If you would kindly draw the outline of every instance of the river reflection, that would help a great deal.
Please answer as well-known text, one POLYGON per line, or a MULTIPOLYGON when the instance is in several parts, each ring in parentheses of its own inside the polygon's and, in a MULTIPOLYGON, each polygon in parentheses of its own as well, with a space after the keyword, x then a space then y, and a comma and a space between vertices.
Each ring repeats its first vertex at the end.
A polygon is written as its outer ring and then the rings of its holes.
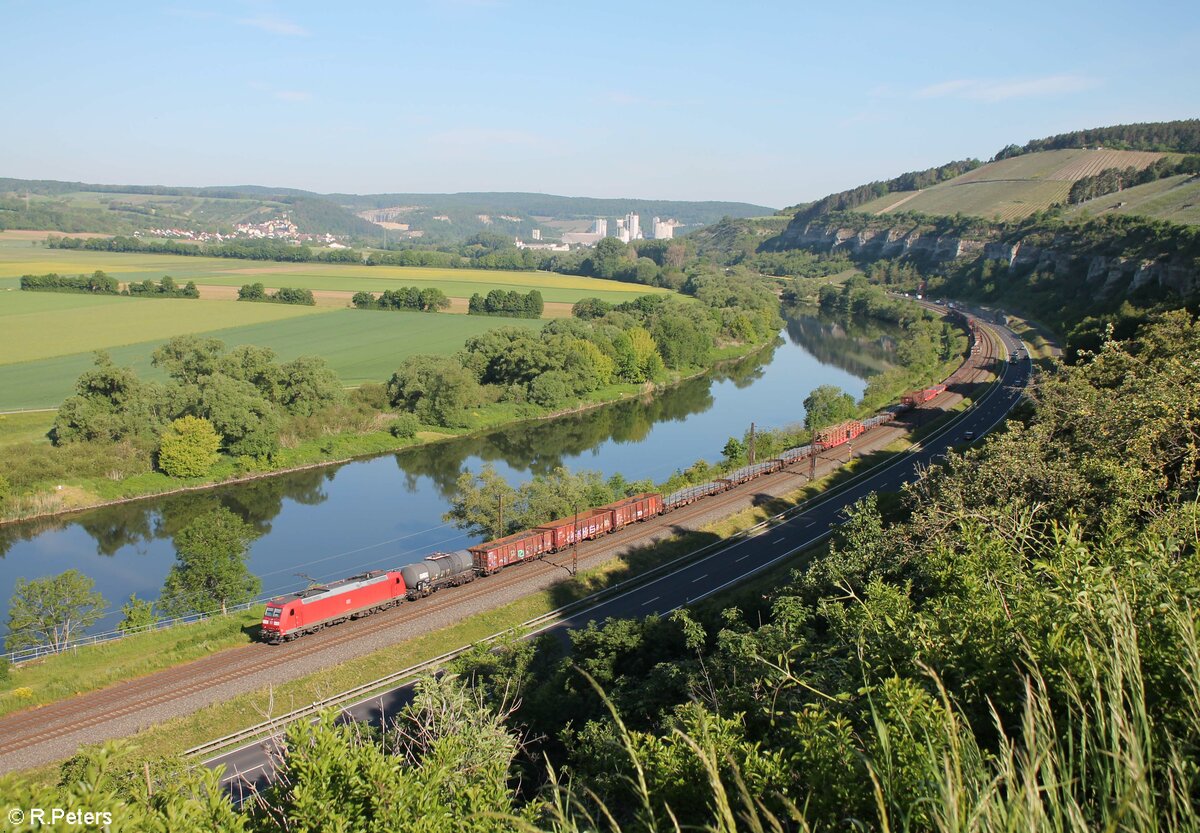
MULTIPOLYGON (((699 458, 716 459, 728 436, 740 436, 753 420, 762 429, 803 421, 802 399, 817 385, 834 384, 859 397, 866 385, 862 378, 885 367, 893 344, 891 332, 875 326, 843 323, 800 312, 790 317, 775 346, 652 397, 634 399, 552 420, 525 424, 352 463, 324 467, 207 490, 137 501, 60 518, 0 527, 0 616, 4 617, 15 581, 77 568, 92 578, 115 612, 132 592, 143 598, 156 598, 174 557, 173 536, 196 517, 222 504, 244 517, 260 534, 250 551, 250 569, 262 578, 265 595, 301 587, 308 576, 323 581, 371 568, 397 566, 420 558, 432 550, 458 548, 469 542, 467 536, 441 520, 459 473, 490 463, 513 482, 563 466, 660 481, 699 458)), ((120 614, 113 612, 95 627, 100 630, 115 626, 120 614)))

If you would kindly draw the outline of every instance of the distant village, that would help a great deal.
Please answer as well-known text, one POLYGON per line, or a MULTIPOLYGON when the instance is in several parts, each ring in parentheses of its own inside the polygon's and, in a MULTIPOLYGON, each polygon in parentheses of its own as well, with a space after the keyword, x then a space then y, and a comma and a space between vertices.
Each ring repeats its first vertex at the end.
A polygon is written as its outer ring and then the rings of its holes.
POLYGON ((286 241, 294 245, 309 243, 332 248, 348 248, 339 237, 331 234, 314 234, 301 232, 286 214, 279 218, 275 218, 261 223, 246 223, 236 224, 232 233, 224 234, 217 232, 200 232, 179 228, 153 228, 136 232, 134 236, 190 240, 200 242, 221 242, 233 240, 266 239, 286 241))

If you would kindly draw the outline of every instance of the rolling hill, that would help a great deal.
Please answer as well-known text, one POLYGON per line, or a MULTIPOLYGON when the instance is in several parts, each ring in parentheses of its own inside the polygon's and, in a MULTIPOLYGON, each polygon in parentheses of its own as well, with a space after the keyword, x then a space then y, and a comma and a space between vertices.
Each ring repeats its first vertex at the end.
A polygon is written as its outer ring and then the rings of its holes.
POLYGON ((359 215, 372 210, 396 209, 398 221, 427 242, 462 242, 484 230, 510 236, 542 228, 550 239, 566 228, 585 228, 594 217, 614 220, 631 211, 642 214, 644 226, 654 216, 673 218, 687 226, 702 226, 727 216, 739 218, 773 213, 773 208, 740 202, 601 199, 530 193, 455 193, 321 194, 295 189, 249 185, 206 187, 146 186, 0 178, 0 228, 128 234, 140 229, 180 228, 192 231, 227 231, 236 223, 258 223, 287 213, 303 232, 378 241, 384 239, 385 228, 359 215))
POLYGON ((1094 175, 1107 168, 1145 168, 1166 154, 1140 151, 1071 149, 1056 149, 1028 153, 988 163, 957 177, 919 191, 893 192, 859 206, 860 211, 877 214, 910 211, 934 215, 961 214, 1005 221, 1021 219, 1032 214, 1066 202, 1072 183, 1084 177, 1094 175))

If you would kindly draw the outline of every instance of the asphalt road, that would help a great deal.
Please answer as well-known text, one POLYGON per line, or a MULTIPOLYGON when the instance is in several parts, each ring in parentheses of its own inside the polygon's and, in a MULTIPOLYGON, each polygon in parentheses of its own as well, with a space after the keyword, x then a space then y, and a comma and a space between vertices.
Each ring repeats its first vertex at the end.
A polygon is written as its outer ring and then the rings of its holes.
MULTIPOLYGON (((990 329, 1004 344, 1010 357, 1020 351, 1021 360, 1013 363, 998 359, 1000 380, 952 424, 923 439, 918 448, 883 467, 869 471, 858 480, 828 497, 814 499, 804 511, 752 537, 744 538, 647 583, 638 586, 590 608, 562 618, 537 633, 558 632, 585 627, 590 621, 664 614, 717 593, 823 541, 843 519, 843 509, 873 492, 895 492, 951 449, 971 442, 964 436, 973 433, 975 441, 1000 424, 1019 399, 1030 378, 1032 364, 1021 342, 1005 328, 991 325, 990 329)), ((273 775, 274 740, 255 742, 205 761, 208 767, 225 766, 223 782, 237 802, 266 784, 273 775)), ((343 718, 379 725, 386 715, 395 714, 411 697, 411 682, 343 708, 343 718)))

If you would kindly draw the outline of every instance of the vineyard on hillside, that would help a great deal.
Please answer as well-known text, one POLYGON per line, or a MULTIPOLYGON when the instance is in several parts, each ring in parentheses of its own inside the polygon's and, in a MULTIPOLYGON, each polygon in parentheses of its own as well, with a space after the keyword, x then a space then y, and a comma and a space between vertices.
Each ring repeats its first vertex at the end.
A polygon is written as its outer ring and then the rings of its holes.
POLYGON ((952 179, 918 192, 891 193, 863 205, 861 210, 879 214, 908 211, 937 215, 961 214, 1005 221, 1018 220, 1056 205, 1065 203, 1073 182, 1109 168, 1145 168, 1165 154, 1136 151, 1063 149, 1026 154, 989 163, 952 179))

